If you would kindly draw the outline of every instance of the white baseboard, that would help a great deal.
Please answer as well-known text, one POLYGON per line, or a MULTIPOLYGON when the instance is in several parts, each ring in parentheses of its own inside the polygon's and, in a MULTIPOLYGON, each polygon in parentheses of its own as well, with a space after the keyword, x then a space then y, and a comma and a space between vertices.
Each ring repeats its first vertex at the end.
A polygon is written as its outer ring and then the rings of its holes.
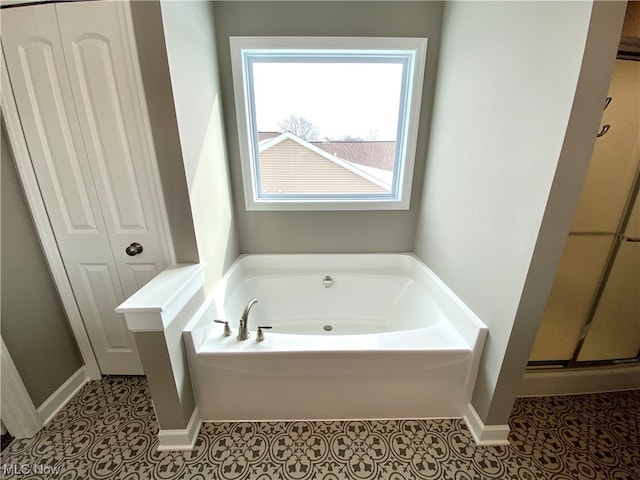
POLYGON ((485 425, 479 416, 471 403, 469 403, 463 416, 465 422, 471 433, 473 438, 477 445, 482 446, 509 445, 508 437, 510 429, 508 425, 485 425))
POLYGON ((640 389, 640 366, 636 365, 629 366, 622 365, 614 367, 552 370, 526 372, 523 379, 519 395, 524 397, 533 396, 568 395, 618 391, 623 390, 640 389))
POLYGON ((193 412, 186 429, 160 429, 158 435, 159 442, 158 451, 168 451, 189 450, 193 450, 202 424, 198 408, 196 407, 193 412))
POLYGON ((0 334, 0 394, 0 402, 2 405, 2 420, 13 437, 20 439, 33 437, 43 426, 37 411, 24 385, 6 345, 0 334))
POLYGON ((71 399, 90 379, 87 373, 87 367, 83 366, 78 370, 63 384, 37 408, 38 415, 45 426, 47 425, 60 410, 64 408, 71 399))

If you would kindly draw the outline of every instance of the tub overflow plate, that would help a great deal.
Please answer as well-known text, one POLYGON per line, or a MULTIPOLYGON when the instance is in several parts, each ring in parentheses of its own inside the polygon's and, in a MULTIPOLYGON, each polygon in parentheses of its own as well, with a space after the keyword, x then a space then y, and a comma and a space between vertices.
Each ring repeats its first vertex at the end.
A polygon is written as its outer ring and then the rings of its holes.
POLYGON ((325 288, 329 288, 332 287, 333 283, 333 279, 328 275, 323 278, 323 284, 325 288))
POLYGON ((326 331, 331 331, 333 329, 332 325, 328 324, 324 325, 323 329, 326 331))

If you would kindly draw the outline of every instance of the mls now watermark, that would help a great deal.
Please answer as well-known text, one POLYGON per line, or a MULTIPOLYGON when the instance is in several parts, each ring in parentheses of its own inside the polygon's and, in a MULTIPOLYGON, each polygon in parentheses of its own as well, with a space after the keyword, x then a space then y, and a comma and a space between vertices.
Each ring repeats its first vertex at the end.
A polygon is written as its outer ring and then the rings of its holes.
POLYGON ((17 476, 37 474, 51 476, 58 476, 61 472, 61 467, 55 467, 38 464, 2 464, 1 471, 3 476, 17 476))

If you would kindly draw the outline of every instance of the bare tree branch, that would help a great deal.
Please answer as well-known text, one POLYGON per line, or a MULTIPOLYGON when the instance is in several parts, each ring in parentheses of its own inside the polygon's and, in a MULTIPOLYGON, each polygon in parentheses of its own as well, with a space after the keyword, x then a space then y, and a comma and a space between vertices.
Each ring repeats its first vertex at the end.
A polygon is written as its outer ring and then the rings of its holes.
POLYGON ((307 141, 315 140, 319 135, 319 130, 314 124, 305 118, 297 115, 291 114, 279 122, 279 128, 283 131, 289 132, 307 141))

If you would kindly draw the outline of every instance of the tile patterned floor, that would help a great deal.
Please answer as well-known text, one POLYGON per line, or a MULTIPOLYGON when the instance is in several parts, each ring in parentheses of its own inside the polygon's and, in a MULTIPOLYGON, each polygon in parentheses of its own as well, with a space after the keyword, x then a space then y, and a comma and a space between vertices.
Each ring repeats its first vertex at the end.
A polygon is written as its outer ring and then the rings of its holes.
POLYGON ((146 479, 285 480, 454 479, 580 480, 585 479, 640 480, 640 391, 578 396, 518 399, 510 421, 510 447, 476 447, 461 420, 420 420, 321 422, 205 423, 193 452, 156 452, 157 427, 145 379, 141 377, 108 377, 103 380, 87 384, 74 400, 44 429, 32 439, 14 441, 2 454, 0 472, 2 479, 146 479))

